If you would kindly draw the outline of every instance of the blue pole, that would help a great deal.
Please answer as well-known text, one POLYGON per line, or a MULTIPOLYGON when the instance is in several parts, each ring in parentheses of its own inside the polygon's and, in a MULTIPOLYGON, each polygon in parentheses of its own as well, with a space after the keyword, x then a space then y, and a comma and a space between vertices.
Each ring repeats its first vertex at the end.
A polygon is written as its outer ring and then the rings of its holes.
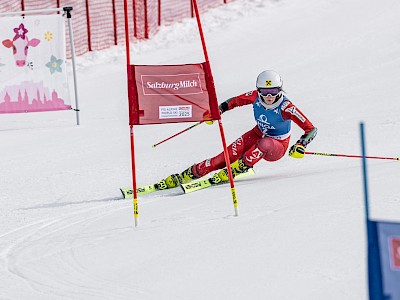
POLYGON ((365 142, 364 129, 364 124, 360 123, 361 144, 362 155, 363 175, 364 195, 365 203, 365 207, 366 219, 368 222, 369 218, 369 201, 368 188, 367 175, 366 156, 365 142))
POLYGON ((368 246, 367 249, 368 271, 369 300, 383 300, 382 272, 381 270, 380 257, 379 240, 378 232, 377 223, 369 220, 369 202, 368 189, 367 174, 365 142, 364 128, 364 124, 360 123, 361 144, 362 152, 363 176, 364 189, 365 209, 366 219, 367 241, 368 246))

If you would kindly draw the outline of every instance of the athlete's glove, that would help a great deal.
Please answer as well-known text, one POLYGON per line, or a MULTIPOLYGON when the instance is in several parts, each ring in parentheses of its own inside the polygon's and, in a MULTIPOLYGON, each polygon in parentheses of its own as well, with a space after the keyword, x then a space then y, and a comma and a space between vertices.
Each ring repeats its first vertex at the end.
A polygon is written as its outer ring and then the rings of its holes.
POLYGON ((219 106, 220 114, 222 115, 225 111, 229 110, 228 101, 231 99, 226 100, 226 101, 221 103, 219 106))
POLYGON ((305 149, 310 142, 314 139, 317 133, 317 128, 313 128, 313 130, 312 130, 307 134, 302 135, 295 145, 291 146, 290 150, 289 151, 289 156, 293 157, 294 158, 303 158, 305 154, 305 149))
POLYGON ((289 156, 293 157, 294 158, 303 158, 305 154, 305 147, 303 145, 299 144, 295 144, 293 145, 292 145, 289 151, 289 156))

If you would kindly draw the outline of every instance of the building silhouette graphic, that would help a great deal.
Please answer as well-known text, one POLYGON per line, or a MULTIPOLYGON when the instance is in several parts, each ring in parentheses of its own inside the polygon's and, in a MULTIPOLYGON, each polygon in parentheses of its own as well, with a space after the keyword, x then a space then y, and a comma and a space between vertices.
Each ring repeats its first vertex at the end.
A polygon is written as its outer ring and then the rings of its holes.
POLYGON ((59 97, 57 92, 54 88, 49 96, 48 89, 43 87, 43 83, 23 82, 21 85, 17 86, 6 87, 0 94, 4 96, 0 98, 0 113, 38 112, 43 111, 66 110, 71 109, 71 105, 65 104, 65 100, 59 97))

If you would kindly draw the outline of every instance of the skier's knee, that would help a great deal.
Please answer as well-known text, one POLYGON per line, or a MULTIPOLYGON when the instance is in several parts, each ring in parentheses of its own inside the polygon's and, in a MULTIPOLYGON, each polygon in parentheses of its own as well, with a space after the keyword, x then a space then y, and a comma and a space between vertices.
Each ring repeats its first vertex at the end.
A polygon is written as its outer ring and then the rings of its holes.
POLYGON ((273 139, 269 138, 263 138, 258 141, 257 147, 260 151, 264 153, 268 153, 275 147, 273 139))
POLYGON ((275 161, 280 159, 284 154, 285 150, 283 146, 282 146, 280 142, 268 137, 259 140, 257 144, 257 148, 263 153, 263 159, 267 160, 268 161, 275 161))

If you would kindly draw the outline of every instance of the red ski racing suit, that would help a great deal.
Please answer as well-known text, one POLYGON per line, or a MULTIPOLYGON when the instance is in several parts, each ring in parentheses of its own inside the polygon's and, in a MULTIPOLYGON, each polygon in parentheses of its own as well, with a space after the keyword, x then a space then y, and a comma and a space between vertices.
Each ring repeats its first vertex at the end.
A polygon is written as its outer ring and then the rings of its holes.
MULTIPOLYGON (((253 167, 256 163, 262 159, 272 162, 278 160, 283 157, 289 145, 291 128, 291 121, 294 121, 298 126, 304 130, 304 134, 297 143, 301 144, 305 147, 315 137, 317 130, 304 114, 283 94, 279 104, 272 109, 267 109, 263 106, 256 90, 231 98, 219 105, 221 113, 243 105, 253 105, 254 117, 257 124, 254 128, 245 133, 230 145, 228 147, 228 151, 231 164, 242 157, 245 164, 249 167, 253 167)), ((224 151, 216 156, 196 164, 192 168, 193 174, 198 177, 202 177, 211 172, 226 167, 224 151)))

